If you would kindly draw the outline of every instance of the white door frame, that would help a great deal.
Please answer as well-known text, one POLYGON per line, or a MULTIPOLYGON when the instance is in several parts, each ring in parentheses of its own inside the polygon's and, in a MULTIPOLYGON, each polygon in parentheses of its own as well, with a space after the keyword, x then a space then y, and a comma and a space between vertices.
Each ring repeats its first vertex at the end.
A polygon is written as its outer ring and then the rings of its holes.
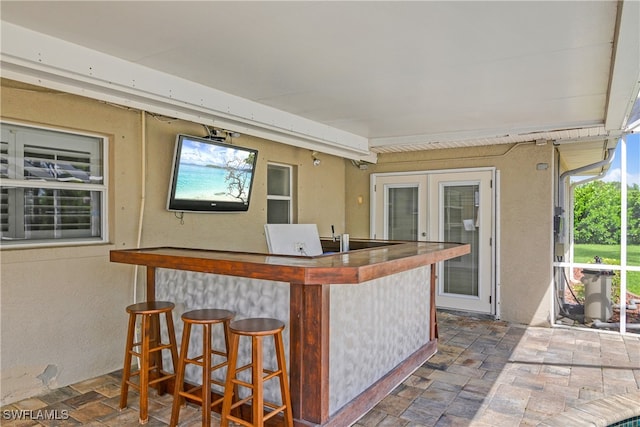
MULTIPOLYGON (((399 172, 375 173, 371 174, 370 179, 370 238, 376 238, 375 234, 377 218, 376 207, 376 187, 378 178, 399 177, 403 176, 422 175, 448 174, 457 173, 490 171, 492 174, 492 189, 493 196, 491 199, 492 218, 491 222, 492 226, 491 235, 492 244, 491 257, 491 281, 490 286, 492 298, 491 305, 491 314, 498 318, 500 315, 500 303, 499 272, 498 268, 499 262, 500 232, 498 219, 500 215, 498 202, 500 195, 498 182, 500 175, 495 167, 482 167, 478 168, 447 169, 439 170, 430 170, 399 172)), ((427 228, 428 224, 421 224, 420 228, 427 228)), ((432 240, 430 236, 428 240, 432 240)))

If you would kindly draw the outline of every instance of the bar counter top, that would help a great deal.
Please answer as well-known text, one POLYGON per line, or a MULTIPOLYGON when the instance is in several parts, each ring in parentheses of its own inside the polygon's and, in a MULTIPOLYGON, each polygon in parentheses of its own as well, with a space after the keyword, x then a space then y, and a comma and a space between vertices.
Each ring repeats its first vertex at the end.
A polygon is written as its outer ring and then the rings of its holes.
POLYGON ((339 283, 346 284, 355 284, 460 256, 470 252, 470 245, 466 244, 439 242, 397 242, 362 240, 351 240, 352 246, 371 246, 340 253, 330 253, 312 257, 306 256, 274 255, 257 253, 166 247, 119 250, 111 251, 110 260, 114 262, 174 269, 289 282, 303 284, 339 283))

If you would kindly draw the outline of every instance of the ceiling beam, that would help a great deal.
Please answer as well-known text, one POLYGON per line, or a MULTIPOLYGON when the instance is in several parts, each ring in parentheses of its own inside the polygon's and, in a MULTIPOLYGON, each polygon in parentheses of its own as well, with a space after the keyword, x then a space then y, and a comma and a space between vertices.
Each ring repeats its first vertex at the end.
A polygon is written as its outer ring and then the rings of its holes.
POLYGON ((1 26, 2 48, 0 55, 0 65, 3 77, 155 113, 218 127, 283 143, 355 160, 375 161, 375 154, 370 153, 367 138, 337 129, 314 121, 155 70, 15 25, 3 21, 1 26))

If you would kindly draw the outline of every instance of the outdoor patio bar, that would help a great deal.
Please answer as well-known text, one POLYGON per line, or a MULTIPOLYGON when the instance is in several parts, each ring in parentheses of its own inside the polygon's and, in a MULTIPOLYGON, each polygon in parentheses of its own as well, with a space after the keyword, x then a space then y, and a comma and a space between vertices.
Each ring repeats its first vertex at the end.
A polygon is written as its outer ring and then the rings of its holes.
MULTIPOLYGON (((310 257, 164 247, 111 251, 111 261, 146 266, 147 300, 168 300, 175 303, 176 334, 180 335, 179 315, 185 311, 209 307, 223 308, 234 311, 237 319, 260 316, 279 319, 286 324, 284 336, 295 425, 348 425, 360 417, 437 351, 437 323, 434 300, 435 263, 469 253, 469 245, 431 242, 392 242, 354 240, 350 252, 336 252, 310 257)), ((331 252, 333 241, 323 241, 323 248, 331 252)), ((186 382, 197 382, 199 378, 186 376, 186 382)), ((240 357, 247 356, 248 350, 240 348, 240 357)), ((265 389, 265 396, 273 395, 274 390, 265 389)))

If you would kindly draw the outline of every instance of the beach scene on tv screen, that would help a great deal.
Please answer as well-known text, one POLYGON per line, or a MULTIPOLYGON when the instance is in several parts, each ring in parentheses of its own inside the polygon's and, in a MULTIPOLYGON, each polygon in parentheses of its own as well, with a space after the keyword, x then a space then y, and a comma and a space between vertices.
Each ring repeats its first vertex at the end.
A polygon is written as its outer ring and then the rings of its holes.
POLYGON ((255 153, 233 148, 184 139, 179 159, 178 172, 176 183, 175 198, 185 200, 200 200, 247 203, 255 153))

